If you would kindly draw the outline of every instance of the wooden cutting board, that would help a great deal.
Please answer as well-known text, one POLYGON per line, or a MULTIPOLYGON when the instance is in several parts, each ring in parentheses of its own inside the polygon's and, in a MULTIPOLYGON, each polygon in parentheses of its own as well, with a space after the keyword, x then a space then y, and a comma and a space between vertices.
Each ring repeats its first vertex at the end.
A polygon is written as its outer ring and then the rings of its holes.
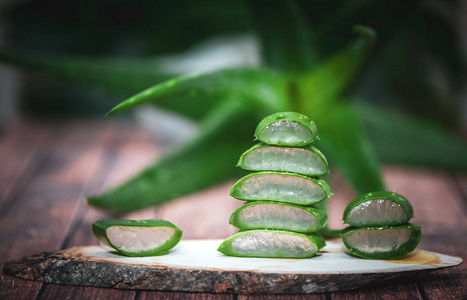
POLYGON ((259 294, 310 293, 355 289, 384 281, 407 278, 426 271, 455 266, 462 263, 462 258, 421 250, 417 250, 403 259, 390 261, 360 259, 347 253, 342 244, 337 242, 327 242, 327 246, 315 257, 308 259, 276 259, 228 257, 216 251, 222 240, 183 240, 168 254, 155 257, 125 257, 103 246, 95 246, 75 247, 60 251, 44 253, 5 263, 3 273, 26 279, 61 284, 127 289, 139 289, 222 293, 259 294))

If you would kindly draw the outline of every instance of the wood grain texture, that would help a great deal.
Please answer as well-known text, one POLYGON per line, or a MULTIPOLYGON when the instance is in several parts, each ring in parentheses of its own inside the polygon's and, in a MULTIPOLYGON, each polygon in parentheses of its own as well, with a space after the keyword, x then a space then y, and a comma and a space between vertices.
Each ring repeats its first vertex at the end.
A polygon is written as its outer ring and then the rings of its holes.
POLYGON ((345 253, 342 243, 330 243, 320 251, 316 257, 308 259, 288 259, 242 258, 227 256, 220 253, 216 250, 223 240, 184 240, 167 255, 151 257, 126 257, 113 252, 102 246, 86 246, 69 248, 61 251, 48 252, 4 263, 4 273, 30 280, 36 280, 53 283, 83 286, 110 287, 117 289, 134 289, 247 294, 297 294, 324 292, 354 289, 369 286, 386 281, 406 279, 433 269, 451 267, 457 265, 462 261, 458 258, 425 251, 417 251, 403 259, 391 261, 363 260, 345 253))
POLYGON ((37 157, 37 152, 47 140, 47 134, 50 132, 48 123, 42 123, 38 126, 33 126, 29 123, 16 123, 13 127, 0 138, 0 163, 4 176, 0 176, 0 185, 2 188, 0 191, 0 211, 6 211, 11 203, 16 197, 16 193, 20 192, 20 186, 25 185, 32 179, 31 175, 38 166, 39 160, 32 158, 37 157))
POLYGON ((66 252, 47 252, 20 260, 5 262, 4 273, 30 280, 37 280, 52 283, 83 286, 92 286, 121 289, 167 290, 172 291, 249 294, 297 294, 354 289, 358 287, 388 280, 396 277, 402 280, 412 277, 421 271, 364 273, 322 274, 302 274, 228 271, 221 270, 193 269, 181 269, 140 265, 115 264, 89 259, 78 259, 66 252))
MULTIPOLYGON (((83 198, 87 195, 98 192, 107 187, 111 184, 115 184, 114 177, 110 174, 121 174, 126 175, 133 168, 119 168, 118 162, 122 160, 127 161, 133 157, 125 157, 125 146, 137 133, 121 124, 112 124, 105 130, 105 134, 96 141, 90 139, 91 145, 94 145, 96 149, 95 153, 88 158, 94 160, 87 163, 81 162, 84 166, 94 165, 93 172, 90 178, 83 187, 82 193, 76 200, 77 209, 73 215, 72 223, 61 245, 61 249, 74 245, 91 244, 97 244, 94 236, 89 234, 89 229, 93 221, 108 217, 104 213, 89 209, 84 203, 83 198)), ((70 286, 65 289, 58 285, 52 284, 43 286, 41 293, 41 297, 52 299, 64 299, 71 297, 78 299, 86 298, 95 299, 102 299, 103 294, 114 299, 133 299, 136 295, 136 291, 109 290, 105 292, 99 290, 80 287, 74 291, 70 286)))
MULTIPOLYGON (((90 174, 90 170, 86 173, 76 173, 72 171, 76 166, 72 163, 77 159, 81 159, 94 149, 92 145, 77 147, 77 144, 82 138, 101 134, 103 129, 90 132, 89 128, 69 124, 48 133, 42 148, 36 150, 31 159, 31 163, 24 169, 24 173, 33 172, 34 180, 23 182, 18 182, 11 194, 16 195, 14 200, 0 220, 0 255, 1 263, 10 258, 26 255, 32 251, 38 251, 51 250, 60 246, 70 224, 70 217, 67 213, 73 213, 76 208, 76 200, 86 179, 90 174)), ((29 299, 40 291, 41 285, 34 284, 34 289, 28 287, 32 284, 28 282, 14 282, 16 290, 24 290, 26 294, 31 292, 29 299)), ((9 278, 4 279, 2 274, 0 293, 0 298, 15 295, 11 293, 11 288, 2 286, 4 282, 9 282, 9 278)))
MULTIPOLYGON (((0 262, 36 253, 74 246, 97 243, 90 230, 90 224, 97 219, 113 217, 103 212, 83 206, 83 196, 100 192, 123 181, 162 154, 156 138, 132 124, 106 120, 106 122, 72 121, 58 123, 26 121, 17 124, 13 129, 0 135, 0 226, 0 262)), ((388 188, 404 195, 413 203, 415 214, 414 224, 422 226, 423 234, 420 248, 462 257, 465 261, 467 252, 466 238, 467 176, 427 170, 384 166, 384 177, 388 188)), ((164 218, 180 224, 185 231, 185 238, 225 238, 236 230, 228 224, 228 216, 242 202, 228 198, 226 194, 232 182, 223 184, 154 208, 123 217, 128 218, 164 218)), ((406 282, 399 282, 348 292, 317 294, 311 298, 380 299, 398 298, 403 299, 462 299, 466 294, 466 263, 457 267, 416 277, 406 282)), ((150 299, 232 299, 232 295, 146 291, 122 291, 111 289, 74 287, 27 281, 0 274, 0 299, 69 299, 73 298, 88 299, 105 298, 150 299)), ((342 210, 355 196, 342 177, 333 169, 331 183, 335 195, 330 200, 330 220, 334 227, 341 227, 342 210)), ((262 299, 262 296, 239 296, 238 299, 262 299)), ((272 299, 293 299, 287 295, 275 295, 272 299)))
POLYGON ((295 295, 238 295, 237 299, 240 300, 276 300, 274 299, 281 300, 325 300, 326 298, 325 293, 321 293, 317 294, 313 294, 299 295, 301 294, 295 295))

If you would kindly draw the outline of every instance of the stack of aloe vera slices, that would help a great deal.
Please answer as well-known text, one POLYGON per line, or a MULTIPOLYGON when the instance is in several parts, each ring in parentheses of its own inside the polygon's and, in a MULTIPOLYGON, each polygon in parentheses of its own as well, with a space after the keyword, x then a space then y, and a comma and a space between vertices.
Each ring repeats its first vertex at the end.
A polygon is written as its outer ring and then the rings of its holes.
POLYGON ((331 189, 321 177, 329 172, 327 160, 319 150, 310 144, 317 139, 317 129, 315 123, 306 116, 293 112, 282 112, 268 116, 260 122, 255 132, 255 137, 260 143, 247 150, 239 159, 238 166, 253 172, 237 181, 232 188, 230 194, 234 198, 247 201, 231 215, 230 224, 241 229, 222 243, 218 250, 226 255, 248 257, 307 258, 314 256, 325 244, 324 239, 317 233, 327 222, 326 212, 312 206, 331 196, 331 189))
POLYGON ((360 257, 370 259, 398 259, 405 256, 416 248, 421 238, 421 228, 409 223, 409 221, 413 216, 413 209, 409 201, 403 196, 393 192, 380 191, 362 195, 351 202, 345 209, 343 218, 345 223, 352 226, 345 229, 342 235, 343 242, 347 249, 353 254, 360 257))

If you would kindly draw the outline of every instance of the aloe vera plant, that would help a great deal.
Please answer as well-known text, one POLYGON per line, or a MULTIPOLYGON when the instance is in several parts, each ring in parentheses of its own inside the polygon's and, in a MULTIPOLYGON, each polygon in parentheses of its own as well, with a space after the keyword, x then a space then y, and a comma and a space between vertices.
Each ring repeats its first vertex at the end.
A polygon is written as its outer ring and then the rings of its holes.
MULTIPOLYGON (((380 159, 385 162, 442 168, 458 171, 467 171, 466 145, 460 139, 436 126, 430 127, 410 117, 394 115, 386 110, 350 103, 353 98, 347 96, 361 79, 360 74, 371 53, 376 41, 376 32, 369 27, 357 25, 352 28, 356 36, 352 37, 351 26, 362 17, 362 23, 380 19, 382 23, 401 22, 410 12, 414 5, 399 5, 392 1, 365 1, 352 8, 369 12, 366 19, 362 13, 353 19, 348 3, 336 4, 329 18, 321 18, 322 11, 310 8, 311 3, 292 1, 275 1, 266 8, 258 2, 248 0, 248 6, 257 26, 263 61, 262 67, 238 67, 195 75, 179 74, 175 71, 166 73, 153 58, 124 60, 104 59, 67 55, 53 55, 0 47, 0 61, 14 66, 101 89, 128 99, 111 109, 108 114, 119 113, 141 104, 151 104, 180 114, 198 122, 200 129, 195 137, 180 148, 168 154, 123 184, 99 195, 89 196, 89 204, 119 214, 154 205, 191 193, 245 173, 230 168, 251 140, 251 133, 262 118, 277 111, 295 111, 310 116, 320 129, 320 139, 315 145, 325 153, 332 166, 340 170, 358 194, 384 189, 380 168, 380 159), (388 20, 384 8, 388 5, 396 5, 401 17, 388 20), (337 43, 336 36, 345 37, 337 43)), ((170 40, 187 41, 169 38, 173 34, 155 26, 154 34, 163 35, 163 42, 151 43, 163 48, 170 40)), ((383 30, 380 36, 385 42, 390 34, 383 30)), ((230 15, 231 10, 224 9, 222 16, 230 15)), ((151 15, 152 21, 161 21, 151 15)))
POLYGON ((120 253, 129 256, 153 256, 165 254, 178 244, 182 237, 183 231, 173 224, 167 221, 161 220, 151 219, 149 220, 100 220, 93 223, 92 228, 94 234, 99 242, 115 249, 120 253))

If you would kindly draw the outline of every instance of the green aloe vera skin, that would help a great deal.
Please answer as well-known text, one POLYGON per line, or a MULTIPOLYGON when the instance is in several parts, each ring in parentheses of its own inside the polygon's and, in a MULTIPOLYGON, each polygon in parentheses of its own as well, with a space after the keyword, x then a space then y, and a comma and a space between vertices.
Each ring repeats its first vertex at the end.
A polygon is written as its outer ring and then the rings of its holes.
POLYGON ((409 223, 402 226, 378 227, 363 227, 365 228, 347 227, 342 235, 342 239, 346 248, 353 254, 359 257, 369 259, 381 259, 385 260, 398 259, 403 257, 415 250, 421 239, 421 228, 409 223))
POLYGON ((217 250, 225 255, 241 257, 285 258, 309 258, 315 255, 319 250, 325 246, 325 241, 318 233, 304 234, 292 232, 275 230, 249 230, 247 231, 239 231, 224 241, 217 250))
POLYGON ((256 128, 255 133, 255 139, 263 143, 270 145, 297 147, 308 145, 318 138, 318 133, 317 128, 314 122, 306 116, 302 114, 294 112, 280 112, 268 116, 261 121, 256 128))
POLYGON ((377 192, 368 193, 354 199, 345 209, 343 217, 345 223, 358 227, 387 226, 401 225, 407 223, 413 216, 413 208, 409 201, 404 197, 394 192, 379 191, 377 192))
POLYGON ((303 233, 310 233, 315 232, 323 228, 327 222, 327 216, 324 210, 310 208, 296 205, 261 201, 249 202, 240 207, 231 215, 230 224, 242 230, 265 229, 285 230, 303 233))
POLYGON ((92 230, 99 242, 113 248, 123 255, 136 257, 141 256, 156 256, 165 254, 179 243, 182 237, 183 231, 170 222, 162 220, 151 219, 149 220, 100 220, 92 224, 92 230))
POLYGON ((256 172, 243 177, 234 184, 229 194, 236 199, 250 201, 260 201, 264 200, 281 202, 309 206, 320 202, 332 195, 329 185, 323 180, 300 175, 296 174, 280 172, 256 172))
POLYGON ((257 144, 242 154, 237 165, 243 169, 253 171, 275 171, 290 172, 315 177, 320 177, 326 175, 329 171, 328 163, 324 155, 317 148, 310 145, 302 147, 290 147, 274 146, 262 144, 257 144))

